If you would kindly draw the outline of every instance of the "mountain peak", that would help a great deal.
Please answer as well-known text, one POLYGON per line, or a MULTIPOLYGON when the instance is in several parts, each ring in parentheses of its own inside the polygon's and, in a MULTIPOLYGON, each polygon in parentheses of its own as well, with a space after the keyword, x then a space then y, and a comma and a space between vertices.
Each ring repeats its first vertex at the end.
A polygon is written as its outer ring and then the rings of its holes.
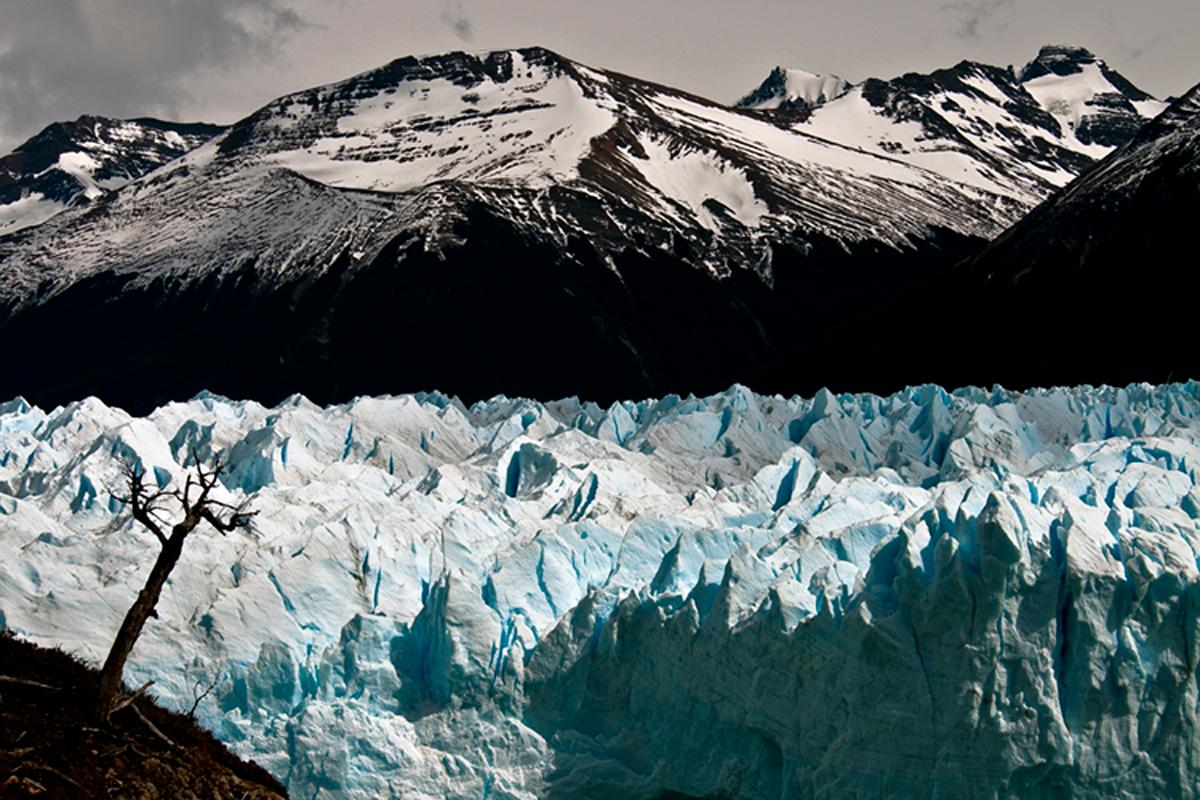
POLYGON ((424 80, 444 78, 464 86, 472 86, 489 79, 499 83, 507 82, 513 75, 514 64, 519 62, 560 69, 572 63, 566 58, 544 47, 531 46, 522 48, 486 51, 454 51, 416 56, 410 55, 399 58, 381 67, 350 79, 350 82, 360 83, 364 78, 373 78, 379 81, 399 83, 411 80, 424 80))
POLYGON ((1041 48, 1037 57, 1023 67, 1017 79, 1023 84, 1048 76, 1067 78, 1082 76, 1086 80, 1089 74, 1099 73, 1100 78, 1127 100, 1133 102, 1142 102, 1155 100, 1152 96, 1138 88, 1122 75, 1085 48, 1066 45, 1046 45, 1041 48))
POLYGON ((1019 82, 1085 146, 1098 145, 1111 148, 1128 141, 1146 121, 1153 118, 1164 106, 1085 48, 1062 45, 1048 45, 1041 48, 1037 57, 1022 69, 1019 76, 1019 82))
POLYGON ((1200 117, 1200 84, 1197 84, 1179 98, 1171 103, 1169 111, 1178 118, 1193 118, 1200 117))
POLYGON ((813 73, 806 70, 776 66, 758 88, 738 101, 735 105, 741 108, 764 110, 775 109, 788 110, 809 109, 842 96, 851 86, 849 82, 835 75, 813 73))
POLYGON ((1084 65, 1095 63, 1099 60, 1091 51, 1079 46, 1050 44, 1040 48, 1038 55, 1021 70, 1019 80, 1023 82, 1048 74, 1063 76, 1080 73, 1084 65))
POLYGON ((174 159, 223 131, 222 127, 200 123, 176 123, 148 118, 127 120, 84 114, 73 120, 54 122, 4 156, 0 157, 0 236, 39 224, 70 205, 93 200, 174 159))

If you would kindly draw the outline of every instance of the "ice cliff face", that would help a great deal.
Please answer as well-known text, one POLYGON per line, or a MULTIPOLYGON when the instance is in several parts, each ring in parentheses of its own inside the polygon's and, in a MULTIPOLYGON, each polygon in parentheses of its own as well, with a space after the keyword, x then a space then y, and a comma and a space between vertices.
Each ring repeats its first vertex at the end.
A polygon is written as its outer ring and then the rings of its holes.
POLYGON ((321 409, 297 397, 273 409, 206 395, 135 419, 92 398, 47 412, 13 400, 0 414, 0 623, 24 636, 99 660, 154 555, 151 538, 133 525, 112 493, 122 460, 133 460, 164 486, 181 479, 185 453, 222 453, 232 466, 224 485, 231 497, 254 496, 255 531, 194 536, 132 661, 131 683, 151 679, 164 702, 186 709, 207 684, 217 687, 200 705, 200 718, 236 749, 273 770, 297 797, 706 797, 1195 796, 1198 555, 1200 551, 1200 384, 1038 391, 913 389, 890 397, 821 394, 810 400, 760 396, 738 387, 716 396, 611 405, 495 399, 469 408, 439 395, 369 398, 321 409))

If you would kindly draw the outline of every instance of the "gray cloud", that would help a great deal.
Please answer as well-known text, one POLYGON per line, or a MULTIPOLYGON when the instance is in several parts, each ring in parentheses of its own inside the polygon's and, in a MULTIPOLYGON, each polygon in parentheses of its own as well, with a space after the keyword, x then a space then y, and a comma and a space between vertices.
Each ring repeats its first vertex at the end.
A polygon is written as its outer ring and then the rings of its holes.
POLYGON ((303 19, 285 0, 16 0, 5 0, 5 25, 0 31, 0 153, 54 119, 72 118, 86 112, 114 116, 158 115, 173 116, 192 99, 187 84, 198 72, 224 70, 271 57, 279 44, 304 27, 303 19))
POLYGON ((450 28, 453 33, 462 41, 469 42, 474 38, 474 31, 472 22, 466 15, 461 0, 449 0, 442 12, 441 18, 450 28))
POLYGON ((1012 4, 1013 0, 959 0, 955 2, 946 3, 942 6, 943 10, 952 12, 958 16, 958 27, 955 33, 960 38, 967 41, 976 42, 983 38, 981 28, 989 25, 1003 8, 1012 4))
POLYGON ((1118 47, 1124 56, 1133 61, 1140 61, 1149 53, 1159 49, 1164 45, 1171 41, 1171 37, 1164 34, 1159 34, 1139 42, 1131 44, 1118 43, 1118 47))

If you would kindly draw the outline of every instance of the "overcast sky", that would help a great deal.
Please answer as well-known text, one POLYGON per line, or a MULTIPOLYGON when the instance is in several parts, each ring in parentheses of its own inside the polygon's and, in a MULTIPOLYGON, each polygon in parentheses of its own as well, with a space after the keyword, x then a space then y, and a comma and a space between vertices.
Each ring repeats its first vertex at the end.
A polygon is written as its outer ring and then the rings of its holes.
POLYGON ((1161 97, 1180 93, 1200 81, 1200 0, 729 0, 251 0, 0 0, 0 152, 5 152, 51 121, 91 114, 231 122, 280 94, 343 78, 401 56, 459 49, 484 50, 540 44, 592 66, 611 68, 727 102, 752 89, 776 63, 836 74, 851 80, 930 70, 968 58, 1001 65, 1025 63, 1046 42, 1086 45, 1146 91, 1161 97))

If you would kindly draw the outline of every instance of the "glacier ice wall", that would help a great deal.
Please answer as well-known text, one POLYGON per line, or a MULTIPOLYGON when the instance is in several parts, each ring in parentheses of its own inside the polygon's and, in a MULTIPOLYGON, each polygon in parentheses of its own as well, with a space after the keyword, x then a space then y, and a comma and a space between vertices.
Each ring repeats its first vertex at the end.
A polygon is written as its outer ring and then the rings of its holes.
POLYGON ((611 405, 496 399, 469 407, 439 394, 370 398, 322 409, 297 396, 272 409, 205 394, 136 419, 93 398, 47 412, 16 400, 0 407, 0 626, 99 661, 155 554, 114 496, 122 460, 132 460, 164 486, 181 479, 187 453, 222 454, 232 466, 223 484, 231 499, 251 495, 259 513, 253 531, 193 536, 131 663, 130 683, 153 679, 162 702, 185 709, 211 684, 197 715, 235 749, 272 769, 297 797, 920 797, 1197 795, 1197 557, 1200 552, 1200 382, 1176 385, 1010 391, 919 387, 888 397, 820 393, 813 399, 765 397, 737 386, 720 395, 611 405))

